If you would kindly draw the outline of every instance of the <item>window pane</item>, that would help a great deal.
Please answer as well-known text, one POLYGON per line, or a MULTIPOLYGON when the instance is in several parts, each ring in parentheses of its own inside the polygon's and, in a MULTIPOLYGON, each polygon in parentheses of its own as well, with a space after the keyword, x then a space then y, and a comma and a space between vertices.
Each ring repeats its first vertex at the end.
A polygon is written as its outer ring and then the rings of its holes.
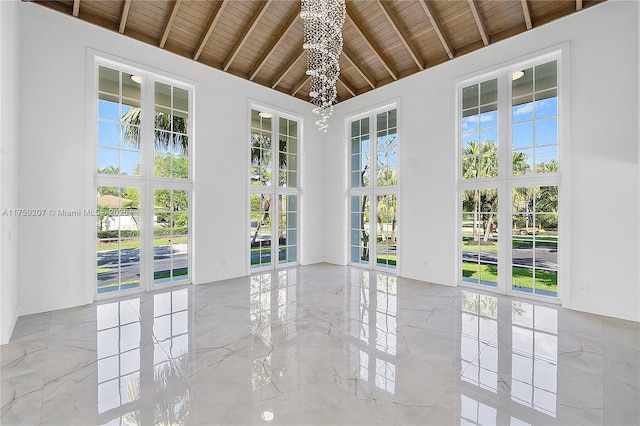
POLYGON ((360 137, 355 134, 351 134, 351 159, 350 163, 351 171, 351 188, 365 187, 369 185, 370 167, 369 163, 370 147, 368 132, 369 132, 368 123, 368 118, 359 120, 353 122, 351 128, 357 131, 360 137))
POLYGON ((122 93, 123 97, 125 97, 139 101, 140 101, 141 97, 141 84, 135 80, 133 75, 129 73, 123 72, 122 75, 122 93))
POLYGON ((394 193, 385 195, 377 196, 376 211, 377 224, 376 237, 376 264, 380 267, 395 269, 397 260, 397 197, 394 193))
MULTIPOLYGON (((395 127, 378 127, 377 132, 377 175, 376 186, 388 186, 397 185, 397 136, 395 127)), ((391 116, 392 111, 388 111, 378 115, 378 123, 386 126, 389 121, 387 117, 391 116)), ((395 110, 393 110, 393 119, 395 122, 395 110)))
POLYGON ((462 134, 463 147, 461 152, 462 168, 461 179, 472 179, 492 177, 498 176, 498 157, 497 152, 499 143, 498 138, 497 78, 471 86, 462 89, 463 103, 460 126, 462 134))
POLYGON ((479 102, 478 95, 478 91, 479 87, 477 84, 463 88, 462 93, 462 108, 465 110, 469 108, 477 107, 479 102))
POLYGON ((100 93, 99 92, 98 99, 99 97, 98 106, 98 118, 108 120, 115 122, 119 122, 119 98, 116 96, 100 93))
POLYGON ((480 104, 484 105, 497 102, 497 96, 498 92, 497 85, 497 79, 493 79, 488 81, 481 83, 480 104))
POLYGON ((462 262, 461 281, 497 287, 498 274, 497 265, 498 242, 497 237, 497 225, 498 195, 496 189, 484 189, 480 190, 462 190, 462 262))
POLYGON ((98 148, 98 173, 111 174, 120 174, 119 155, 119 151, 115 149, 102 148, 98 148))
POLYGON ((155 131, 154 150, 156 154, 154 172, 154 177, 176 179, 189 179, 189 173, 189 114, 183 110, 188 109, 188 91, 161 83, 155 82, 155 131))
POLYGON ((280 264, 293 262, 297 262, 297 196, 293 195, 278 195, 278 201, 279 216, 278 219, 278 261, 280 264))
POLYGON ((119 125, 115 123, 112 123, 104 121, 100 121, 98 124, 98 146, 111 147, 118 148, 120 144, 119 143, 119 125))
POLYGON ((294 121, 283 118, 279 118, 279 124, 280 126, 278 167, 279 171, 278 180, 278 185, 285 187, 297 187, 297 148, 297 138, 287 135, 290 130, 297 128, 289 124, 294 121))
POLYGON ((98 91, 103 92, 110 93, 116 95, 120 95, 120 74, 118 70, 114 70, 100 65, 98 75, 98 91))
POLYGON ((533 92, 533 68, 528 68, 521 71, 524 73, 523 76, 512 81, 512 93, 514 98, 522 96, 529 94, 533 92))
POLYGON ((188 244, 189 228, 189 194, 187 190, 155 189, 154 196, 154 285, 162 284, 179 281, 188 280, 189 276, 188 266, 189 262, 188 244))
POLYGON ((513 148, 524 148, 533 147, 533 122, 523 122, 525 123, 514 124, 513 129, 512 138, 513 148))
POLYGON ((365 264, 369 263, 369 204, 367 195, 358 195, 356 196, 351 196, 351 221, 350 225, 351 241, 351 256, 350 261, 354 263, 361 263, 365 264))
POLYGON ((250 233, 250 263, 252 267, 271 266, 271 226, 272 208, 271 204, 272 196, 269 194, 255 194, 251 194, 250 233))
POLYGON ((97 292, 102 293, 131 288, 136 288, 140 286, 140 214, 139 208, 140 192, 139 188, 124 188, 109 186, 98 186, 97 191, 98 196, 96 201, 97 221, 97 292))
POLYGON ((174 108, 183 111, 188 111, 188 101, 189 91, 179 88, 173 87, 173 96, 174 108))
POLYGON ((261 117, 259 110, 251 110, 252 120, 251 147, 251 168, 250 172, 252 185, 265 186, 272 186, 272 155, 271 122, 272 118, 267 118, 261 117))
POLYGON ((552 173, 558 171, 557 156, 558 133, 557 74, 557 64, 555 60, 526 70, 524 76, 513 81, 512 118, 513 122, 512 145, 514 156, 512 174, 552 173))
POLYGON ((136 175, 140 175, 140 154, 132 151, 139 151, 141 146, 140 131, 141 127, 140 84, 131 79, 132 74, 123 73, 100 65, 98 78, 99 82, 97 127, 98 133, 98 173, 136 175))
POLYGON ((525 121, 533 120, 533 95, 529 93, 529 95, 518 98, 514 98, 512 102, 513 106, 512 113, 513 119, 513 123, 517 123, 525 121))
POLYGON ((160 106, 171 107, 171 86, 162 83, 156 82, 155 84, 154 101, 156 106, 160 106))
POLYGON ((140 153, 133 151, 127 151, 123 150, 121 153, 122 162, 121 160, 121 175, 133 175, 140 176, 140 153))
POLYGON ((535 90, 539 91, 557 87, 557 61, 552 61, 547 63, 539 65, 535 67, 535 90))
POLYGON ((519 291, 555 296, 557 295, 557 286, 558 218, 557 214, 558 204, 558 186, 545 186, 543 187, 524 187, 514 188, 512 195, 513 202, 512 235, 512 262, 513 276, 512 289, 519 291))

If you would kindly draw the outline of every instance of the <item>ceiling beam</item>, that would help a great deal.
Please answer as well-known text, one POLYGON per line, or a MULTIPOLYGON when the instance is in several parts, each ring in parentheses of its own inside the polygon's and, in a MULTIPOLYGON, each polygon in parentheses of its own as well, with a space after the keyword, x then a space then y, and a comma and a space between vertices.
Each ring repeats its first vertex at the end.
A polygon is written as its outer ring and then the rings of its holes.
POLYGON ((271 84, 271 88, 275 88, 281 81, 284 77, 298 61, 306 52, 301 45, 298 54, 293 55, 288 63, 282 68, 280 70, 271 84))
POLYGON ((454 58, 454 50, 438 20, 434 9, 430 2, 426 0, 420 0, 419 2, 422 7, 445 50, 450 60, 454 58))
POLYGON ((224 0, 221 2, 217 2, 218 6, 213 12, 209 20, 207 27, 207 31, 203 34, 193 55, 193 59, 197 61, 201 54, 204 48, 212 33, 214 28, 221 16, 229 0, 224 0))
POLYGON ((131 4, 131 0, 125 0, 119 26, 119 33, 123 34, 125 30, 127 20, 131 4))
POLYGON ((583 0, 576 0, 576 11, 578 11, 582 10, 583 6, 583 0))
POLYGON ((243 34, 238 39, 223 64, 223 71, 227 71, 238 54, 240 50, 244 45, 257 25, 258 22, 266 11, 272 0, 268 0, 266 1, 260 1, 258 8, 249 22, 245 25, 243 34))
POLYGON ((342 55, 355 69, 373 90, 376 88, 376 81, 367 73, 353 60, 353 56, 351 53, 347 53, 346 48, 347 47, 343 47, 342 55))
POLYGON ((355 88, 346 80, 344 76, 340 77, 339 76, 338 80, 352 96, 353 97, 357 96, 356 95, 355 88))
POLYGON ((159 48, 164 48, 174 21, 178 11, 178 9, 182 0, 175 0, 170 16, 165 26, 162 37, 159 43, 159 48))
POLYGON ((486 47, 489 43, 489 39, 488 34, 484 20, 477 4, 477 0, 468 0, 469 5, 484 44, 486 47))
POLYGON ((397 74, 394 72, 390 66, 390 61, 384 57, 384 55, 379 47, 377 47, 371 39, 363 32, 362 27, 362 23, 357 20, 349 11, 349 3, 347 3, 347 19, 351 22, 358 33, 373 52, 378 59, 382 64, 389 74, 394 80, 398 80, 397 74))
POLYGON ((252 81, 254 79, 278 45, 290 31, 298 20, 300 12, 300 3, 296 1, 293 12, 290 16, 288 21, 284 25, 280 27, 280 32, 276 36, 272 43, 265 50, 262 56, 258 59, 254 68, 250 71, 249 80, 252 81))
POLYGON ((400 22, 387 1, 376 0, 387 19, 390 23, 403 44, 420 70, 424 70, 425 66, 419 54, 410 39, 409 32, 406 27, 400 22))
POLYGON ((528 5, 527 0, 521 0, 522 7, 526 25, 527 30, 533 29, 532 28, 532 23, 529 6, 528 5))
POLYGON ((297 81, 292 88, 293 89, 289 92, 291 96, 295 96, 309 81, 311 77, 305 73, 302 78, 297 81))
POLYGON ((80 4, 80 0, 73 0, 73 8, 72 13, 74 17, 78 17, 79 16, 80 4))

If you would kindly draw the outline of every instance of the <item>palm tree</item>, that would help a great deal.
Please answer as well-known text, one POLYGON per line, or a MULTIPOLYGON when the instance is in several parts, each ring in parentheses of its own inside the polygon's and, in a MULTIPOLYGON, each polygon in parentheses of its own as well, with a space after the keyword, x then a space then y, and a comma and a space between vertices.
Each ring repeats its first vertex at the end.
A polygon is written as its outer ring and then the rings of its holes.
POLYGON ((527 174, 530 173, 530 166, 528 162, 528 157, 527 153, 514 151, 512 155, 512 173, 515 175, 527 174))
MULTIPOLYGON (((497 147, 493 141, 488 141, 480 144, 476 141, 471 141, 463 148, 462 155, 463 160, 462 169, 462 179, 472 179, 498 176, 497 147)), ((478 227, 481 198, 481 191, 478 189, 471 191, 464 191, 463 196, 463 201, 471 201, 473 204, 473 241, 478 241, 478 227)), ((485 221, 485 241, 492 236, 492 228, 493 214, 491 214, 490 221, 485 221)), ((497 193, 495 198, 492 203, 497 203, 497 193)), ((490 212, 496 211, 491 208, 490 212)))
MULTIPOLYGON (((175 154, 180 155, 185 155, 188 151, 188 138, 186 137, 188 128, 188 118, 170 114, 156 110, 154 113, 155 127, 156 130, 154 140, 156 151, 163 152, 171 151, 173 149, 175 154), (171 147, 171 131, 174 135, 173 142, 173 147, 171 147)), ((122 117, 121 122, 126 126, 124 142, 128 145, 137 149, 140 149, 140 133, 141 111, 141 107, 130 107, 122 117)))

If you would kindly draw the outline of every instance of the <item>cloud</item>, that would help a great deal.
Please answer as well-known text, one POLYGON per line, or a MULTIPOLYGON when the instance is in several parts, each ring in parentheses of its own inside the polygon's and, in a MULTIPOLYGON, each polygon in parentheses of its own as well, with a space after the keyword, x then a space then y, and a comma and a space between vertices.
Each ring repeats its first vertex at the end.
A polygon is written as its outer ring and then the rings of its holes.
POLYGON ((519 106, 514 109, 513 114, 515 116, 519 116, 523 115, 530 114, 533 112, 533 104, 534 103, 530 102, 529 103, 522 105, 519 106))

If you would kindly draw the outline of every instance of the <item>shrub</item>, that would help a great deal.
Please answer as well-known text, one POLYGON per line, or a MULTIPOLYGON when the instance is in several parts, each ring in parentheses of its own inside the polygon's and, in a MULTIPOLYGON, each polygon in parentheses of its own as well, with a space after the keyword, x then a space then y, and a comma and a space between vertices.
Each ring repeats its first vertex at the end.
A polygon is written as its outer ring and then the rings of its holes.
MULTIPOLYGON (((108 239, 129 238, 140 237, 140 230, 115 230, 98 231, 96 236, 100 239, 108 239)), ((174 227, 173 229, 169 227, 158 227, 154 228, 154 235, 157 236, 182 235, 187 235, 188 231, 188 226, 183 226, 181 227, 174 227)))

